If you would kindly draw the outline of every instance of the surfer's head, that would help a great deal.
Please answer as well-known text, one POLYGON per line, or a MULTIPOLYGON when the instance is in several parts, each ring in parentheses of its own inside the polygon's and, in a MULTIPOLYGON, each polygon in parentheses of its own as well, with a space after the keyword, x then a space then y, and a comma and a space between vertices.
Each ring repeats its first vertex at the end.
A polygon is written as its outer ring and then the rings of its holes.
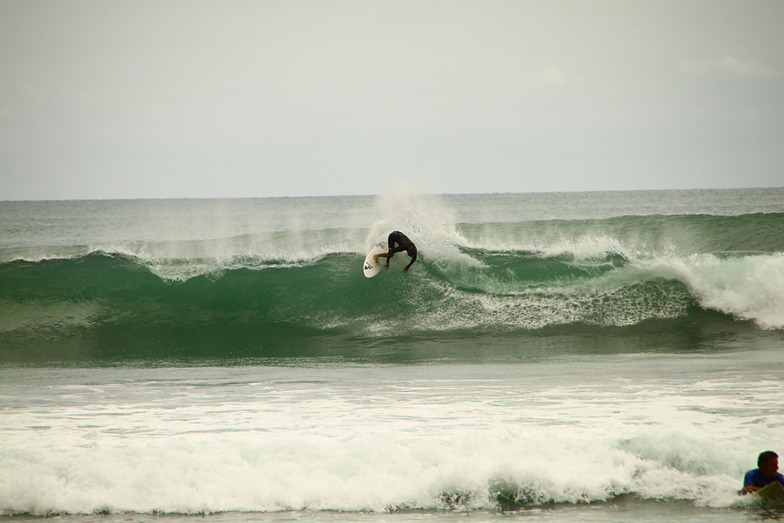
POLYGON ((758 467, 765 477, 770 477, 775 476, 779 469, 778 460, 778 454, 772 451, 765 451, 758 456, 758 467))

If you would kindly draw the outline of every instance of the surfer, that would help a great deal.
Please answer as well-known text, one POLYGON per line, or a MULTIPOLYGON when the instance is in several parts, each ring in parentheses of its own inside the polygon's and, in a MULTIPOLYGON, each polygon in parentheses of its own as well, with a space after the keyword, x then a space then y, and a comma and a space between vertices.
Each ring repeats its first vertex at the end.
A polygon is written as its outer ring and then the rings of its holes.
POLYGON ((777 481, 784 486, 784 475, 778 472, 779 467, 778 460, 778 455, 772 451, 765 451, 760 454, 758 458, 758 468, 749 471, 745 474, 744 481, 745 493, 752 493, 757 491, 771 483, 777 481))
POLYGON ((374 259, 377 263, 379 257, 384 257, 388 259, 384 266, 387 270, 389 267, 389 260, 398 252, 406 251, 411 258, 411 260, 403 270, 403 272, 407 272, 411 266, 416 260, 417 256, 417 249, 415 245, 406 235, 399 231, 394 231, 388 235, 388 244, 389 250, 387 254, 382 253, 374 256, 374 259))

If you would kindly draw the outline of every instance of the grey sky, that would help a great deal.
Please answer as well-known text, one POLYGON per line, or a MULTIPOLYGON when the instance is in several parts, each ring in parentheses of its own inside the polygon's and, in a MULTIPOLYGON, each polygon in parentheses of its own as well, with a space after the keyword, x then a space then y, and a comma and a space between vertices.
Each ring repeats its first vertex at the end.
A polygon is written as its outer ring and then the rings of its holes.
POLYGON ((166 1, 0 0, 0 199, 280 196, 383 193, 401 185, 420 193, 565 191, 666 188, 784 186, 784 2, 777 0, 578 0, 214 1, 182 0, 166 1))

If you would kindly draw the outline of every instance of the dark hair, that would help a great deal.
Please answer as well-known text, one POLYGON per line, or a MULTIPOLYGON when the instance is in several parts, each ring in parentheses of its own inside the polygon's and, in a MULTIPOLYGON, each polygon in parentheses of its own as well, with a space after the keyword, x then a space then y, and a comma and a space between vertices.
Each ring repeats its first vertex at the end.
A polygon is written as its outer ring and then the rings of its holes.
POLYGON ((766 451, 764 452, 763 452, 759 455, 757 463, 759 468, 760 467, 764 465, 763 464, 767 463, 770 459, 774 458, 778 458, 778 454, 772 451, 766 451))

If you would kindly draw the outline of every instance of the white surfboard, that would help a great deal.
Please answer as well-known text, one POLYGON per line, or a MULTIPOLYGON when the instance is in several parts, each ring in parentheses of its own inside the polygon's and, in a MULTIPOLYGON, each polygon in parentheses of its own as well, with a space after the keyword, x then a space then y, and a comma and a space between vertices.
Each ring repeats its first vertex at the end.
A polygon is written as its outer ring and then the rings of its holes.
POLYGON ((388 252, 388 249, 386 243, 380 243, 373 247, 367 255, 364 261, 363 270, 365 277, 369 278, 373 277, 379 273, 384 265, 384 261, 383 259, 378 262, 374 261, 374 255, 388 252))

